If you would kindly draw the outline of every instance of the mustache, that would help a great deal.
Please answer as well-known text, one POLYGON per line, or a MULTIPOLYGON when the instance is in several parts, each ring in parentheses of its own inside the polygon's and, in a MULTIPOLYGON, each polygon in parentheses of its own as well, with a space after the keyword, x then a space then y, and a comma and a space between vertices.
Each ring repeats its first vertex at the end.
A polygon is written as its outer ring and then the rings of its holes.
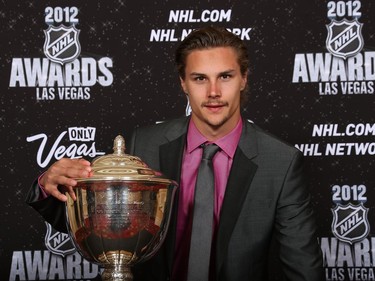
POLYGON ((205 101, 201 103, 202 108, 203 107, 208 106, 228 106, 228 102, 217 100, 207 100, 209 101, 205 101))

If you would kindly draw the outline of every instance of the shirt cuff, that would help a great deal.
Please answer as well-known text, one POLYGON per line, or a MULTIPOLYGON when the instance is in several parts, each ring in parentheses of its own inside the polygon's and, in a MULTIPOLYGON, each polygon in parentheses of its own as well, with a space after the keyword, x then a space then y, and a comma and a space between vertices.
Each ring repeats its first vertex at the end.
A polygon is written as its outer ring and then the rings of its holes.
POLYGON ((38 178, 38 186, 40 190, 40 194, 39 199, 40 200, 47 198, 49 196, 46 192, 43 185, 40 182, 41 178, 43 177, 44 173, 42 173, 38 178))

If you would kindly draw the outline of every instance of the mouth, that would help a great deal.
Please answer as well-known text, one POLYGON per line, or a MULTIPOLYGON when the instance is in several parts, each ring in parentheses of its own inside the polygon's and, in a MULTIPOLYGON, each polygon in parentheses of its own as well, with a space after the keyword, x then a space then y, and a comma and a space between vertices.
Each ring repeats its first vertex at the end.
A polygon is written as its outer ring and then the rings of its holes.
POLYGON ((223 102, 205 102, 207 103, 203 103, 202 106, 203 107, 207 109, 212 112, 216 112, 223 108, 223 107, 227 106, 227 103, 223 102))

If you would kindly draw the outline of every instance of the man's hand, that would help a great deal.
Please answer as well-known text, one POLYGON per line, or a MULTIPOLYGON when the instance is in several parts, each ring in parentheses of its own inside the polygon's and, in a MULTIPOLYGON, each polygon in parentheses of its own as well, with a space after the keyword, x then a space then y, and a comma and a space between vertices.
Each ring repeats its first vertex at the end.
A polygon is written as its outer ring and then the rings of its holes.
POLYGON ((67 201, 67 196, 63 193, 67 192, 73 200, 77 200, 75 194, 72 188, 78 184, 75 178, 86 178, 92 176, 92 170, 90 164, 90 162, 84 159, 75 159, 63 158, 52 165, 44 174, 40 180, 40 183, 43 187, 45 192, 50 195, 55 197, 59 200, 64 202, 67 201))

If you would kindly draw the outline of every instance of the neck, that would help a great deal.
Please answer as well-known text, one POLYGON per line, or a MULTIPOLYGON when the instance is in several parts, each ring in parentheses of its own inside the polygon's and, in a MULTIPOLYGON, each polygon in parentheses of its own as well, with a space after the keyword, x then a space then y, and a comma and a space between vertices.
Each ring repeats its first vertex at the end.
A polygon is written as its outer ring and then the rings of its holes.
POLYGON ((221 124, 216 125, 203 122, 199 121, 201 120, 196 120, 195 116, 193 114, 192 119, 192 120, 199 131, 208 141, 213 142, 223 137, 231 132, 237 125, 241 117, 240 115, 239 115, 234 118, 232 118, 221 124))

